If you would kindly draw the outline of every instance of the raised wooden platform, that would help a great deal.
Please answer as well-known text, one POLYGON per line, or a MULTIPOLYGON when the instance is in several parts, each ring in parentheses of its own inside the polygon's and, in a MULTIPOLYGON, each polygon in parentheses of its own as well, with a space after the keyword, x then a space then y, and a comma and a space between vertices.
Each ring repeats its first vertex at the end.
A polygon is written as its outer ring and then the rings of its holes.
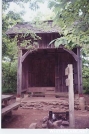
POLYGON ((27 93, 31 95, 29 96, 42 97, 68 97, 68 92, 55 92, 55 87, 29 87, 27 92, 29 92, 27 93))
POLYGON ((28 90, 28 92, 44 92, 51 91, 55 91, 55 87, 29 87, 28 90))

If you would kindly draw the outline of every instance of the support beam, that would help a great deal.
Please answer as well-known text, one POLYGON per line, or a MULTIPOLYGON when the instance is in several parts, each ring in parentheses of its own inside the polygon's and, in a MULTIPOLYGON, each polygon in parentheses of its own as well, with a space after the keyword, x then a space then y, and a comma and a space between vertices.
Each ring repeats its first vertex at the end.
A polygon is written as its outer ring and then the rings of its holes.
POLYGON ((55 91, 58 92, 59 90, 59 59, 58 54, 56 54, 55 59, 55 91))
POLYGON ((22 50, 20 49, 18 49, 18 61, 17 74, 17 95, 20 96, 21 95, 22 85, 22 64, 21 60, 22 54, 22 50))
POLYGON ((26 65, 26 87, 27 91, 29 86, 28 85, 28 65, 26 65))
POLYGON ((78 93, 81 94, 82 94, 83 90, 82 92, 83 89, 82 84, 82 62, 80 50, 82 48, 78 47, 77 50, 78 62, 77 62, 78 76, 78 93))

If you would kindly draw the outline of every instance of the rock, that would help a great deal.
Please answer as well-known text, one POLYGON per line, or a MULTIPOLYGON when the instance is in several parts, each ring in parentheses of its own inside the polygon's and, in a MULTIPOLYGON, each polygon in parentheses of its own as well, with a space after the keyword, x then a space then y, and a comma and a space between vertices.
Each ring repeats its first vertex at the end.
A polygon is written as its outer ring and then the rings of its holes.
POLYGON ((53 106, 52 108, 56 108, 58 106, 54 105, 53 106))
POLYGON ((50 128, 54 128, 54 127, 53 123, 49 120, 47 123, 47 127, 50 128))
POLYGON ((22 104, 26 104, 27 102, 26 101, 22 101, 22 104))
POLYGON ((43 122, 46 122, 48 120, 48 116, 46 116, 43 118, 43 122))
POLYGON ((43 123, 45 124, 42 124, 42 128, 47 128, 47 123, 43 123))
POLYGON ((32 109, 30 108, 26 106, 25 109, 32 109))
POLYGON ((42 105, 47 105, 47 102, 41 102, 42 105))
POLYGON ((26 106, 30 107, 34 107, 34 104, 27 104, 26 106))
POLYGON ((78 110, 78 106, 76 104, 74 107, 75 110, 78 110))
POLYGON ((33 107, 32 109, 36 110, 38 108, 33 107))
POLYGON ((63 129, 65 127, 62 125, 61 124, 60 129, 63 129))
POLYGON ((79 102, 74 102, 75 105, 79 105, 79 102))
POLYGON ((65 110, 68 110, 70 108, 66 107, 65 106, 65 110))
POLYGON ((58 102, 54 102, 51 104, 55 105, 59 105, 58 102))
POLYGON ((65 103, 64 106, 69 106, 69 104, 67 103, 65 103))
POLYGON ((60 108, 62 109, 66 108, 65 107, 61 105, 60 108))
POLYGON ((27 108, 25 107, 27 106, 22 106, 23 109, 27 108))
POLYGON ((86 109, 88 112, 89 110, 89 106, 87 104, 86 109))
POLYGON ((44 106, 40 105, 38 106, 36 107, 38 108, 42 108, 44 106))
POLYGON ((69 122, 67 121, 62 121, 62 125, 67 126, 69 126, 69 122))
POLYGON ((37 123, 34 123, 30 124, 29 128, 33 129, 37 128, 37 123))
POLYGON ((33 107, 29 107, 29 109, 33 109, 33 107))
POLYGON ((16 102, 21 102, 21 98, 16 97, 16 102))
POLYGON ((54 127, 56 128, 60 127, 61 123, 62 125, 62 120, 58 120, 58 121, 53 122, 54 127))
POLYGON ((52 108, 53 112, 59 112, 60 109, 58 108, 52 108))

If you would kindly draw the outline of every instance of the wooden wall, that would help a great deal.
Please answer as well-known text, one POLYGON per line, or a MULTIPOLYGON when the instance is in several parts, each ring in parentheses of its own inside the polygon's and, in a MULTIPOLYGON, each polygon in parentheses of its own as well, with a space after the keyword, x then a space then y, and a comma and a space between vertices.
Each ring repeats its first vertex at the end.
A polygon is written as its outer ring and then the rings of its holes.
POLYGON ((46 33, 42 34, 43 33, 40 34, 36 34, 41 37, 41 40, 38 40, 39 48, 54 48, 55 47, 54 44, 53 42, 50 46, 49 44, 51 41, 55 39, 60 37, 61 36, 57 33, 46 33))
POLYGON ((33 55, 29 56, 30 57, 28 58, 33 60, 29 60, 28 67, 29 65, 28 69, 29 67, 29 86, 34 87, 54 87, 55 85, 55 61, 53 57, 51 56, 45 55, 42 57, 41 55, 39 58, 39 53, 37 57, 37 54, 34 55, 32 56, 33 55))

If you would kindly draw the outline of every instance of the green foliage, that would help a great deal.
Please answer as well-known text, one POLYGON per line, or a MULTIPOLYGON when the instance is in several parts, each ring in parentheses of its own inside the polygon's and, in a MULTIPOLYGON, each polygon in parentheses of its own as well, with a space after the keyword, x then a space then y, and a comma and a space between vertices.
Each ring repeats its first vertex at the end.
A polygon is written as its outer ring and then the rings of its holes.
POLYGON ((83 88, 86 90, 84 91, 89 91, 89 59, 87 60, 83 59, 83 88))
POLYGON ((66 41, 65 37, 60 37, 62 38, 58 38, 53 40, 49 43, 49 45, 53 43, 53 41, 56 48, 57 48, 61 45, 66 45, 67 43, 67 39, 66 41))
POLYGON ((16 92, 17 86, 16 82, 17 80, 17 62, 16 61, 12 62, 11 62, 9 58, 5 58, 7 59, 3 60, 2 65, 2 93, 5 93, 16 92))
POLYGON ((16 41, 13 39, 8 38, 5 32, 7 31, 5 30, 7 30, 17 23, 18 22, 24 21, 21 19, 21 18, 20 14, 12 12, 12 11, 8 12, 7 14, 3 13, 2 18, 2 56, 4 57, 5 56, 9 56, 9 58, 13 58, 11 57, 17 52, 16 47, 16 41))
MULTIPOLYGON (((39 8, 39 4, 37 3, 40 3, 36 0, 3 0, 2 3, 2 7, 3 11, 7 10, 9 7, 11 2, 15 3, 20 6, 20 7, 24 9, 24 3, 28 3, 29 4, 29 8, 33 10, 35 10, 39 8)), ((40 1, 41 3, 41 0, 40 1)))
POLYGON ((10 2, 14 1, 12 0, 3 0, 2 6, 3 10, 2 17, 2 92, 15 92, 17 87, 16 88, 17 83, 16 85, 17 81, 16 83, 17 79, 17 45, 16 40, 12 39, 11 39, 8 37, 7 36, 5 32, 14 25, 18 22, 19 22, 23 21, 21 17, 21 14, 17 13, 15 13, 12 11, 7 12, 9 13, 5 13, 5 10, 7 10, 9 6, 10 2))
POLYGON ((46 19, 46 21, 49 20, 53 20, 55 15, 55 13, 51 10, 49 10, 44 13, 42 13, 42 12, 38 10, 39 11, 36 11, 35 15, 32 21, 33 22, 45 21, 46 19))
POLYGON ((89 94, 89 89, 87 89, 82 92, 85 94, 89 94))
POLYGON ((87 0, 82 0, 84 1, 78 0, 55 0, 57 1, 53 0, 50 0, 49 3, 49 7, 52 8, 55 13, 55 18, 54 20, 56 24, 62 28, 62 32, 61 34, 65 36, 65 42, 67 39, 67 45, 71 46, 71 48, 75 47, 76 45, 86 47, 87 45, 89 49, 89 1, 87 0))

